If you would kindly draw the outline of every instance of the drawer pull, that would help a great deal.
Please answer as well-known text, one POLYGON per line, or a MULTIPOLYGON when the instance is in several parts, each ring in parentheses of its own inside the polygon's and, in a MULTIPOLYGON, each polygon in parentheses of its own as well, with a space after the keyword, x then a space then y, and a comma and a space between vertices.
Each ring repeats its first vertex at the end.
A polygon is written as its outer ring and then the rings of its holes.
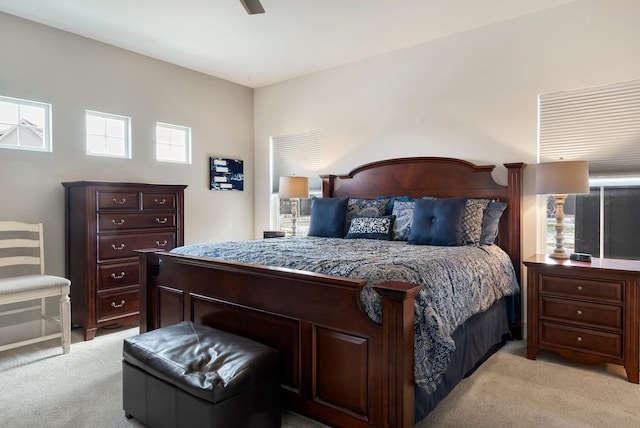
POLYGON ((164 198, 160 200, 156 198, 155 197, 154 202, 159 205, 163 205, 167 202, 165 198, 164 198))
POLYGON ((125 304, 125 300, 120 300, 122 301, 118 304, 116 304, 113 300, 111 303, 111 307, 116 308, 122 308, 125 304))
POLYGON ((122 272, 118 275, 114 273, 111 274, 111 278, 114 279, 121 279, 125 277, 125 272, 122 272))
POLYGON ((166 217, 162 219, 157 218, 155 219, 158 224, 164 224, 169 220, 166 217))
POLYGON ((111 245, 111 246, 113 250, 117 250, 117 251, 121 250, 125 248, 125 244, 123 243, 118 246, 117 246, 114 244, 111 245))
POLYGON ((117 221, 113 219, 111 221, 113 225, 119 226, 124 224, 126 220, 122 219, 118 221, 117 221))
POLYGON ((584 288, 580 285, 578 285, 577 288, 578 291, 582 291, 583 289, 584 288))
POLYGON ((583 311, 579 309, 576 310, 577 315, 582 315, 583 313, 583 311))
POLYGON ((168 241, 166 240, 165 239, 162 243, 158 240, 157 239, 156 244, 159 246, 163 246, 167 245, 168 241))
POLYGON ((122 199, 118 201, 116 198, 113 198, 113 203, 118 205, 122 205, 126 203, 126 198, 122 198, 122 199))
POLYGON ((581 336, 577 336, 577 342, 582 342, 583 338, 581 336))

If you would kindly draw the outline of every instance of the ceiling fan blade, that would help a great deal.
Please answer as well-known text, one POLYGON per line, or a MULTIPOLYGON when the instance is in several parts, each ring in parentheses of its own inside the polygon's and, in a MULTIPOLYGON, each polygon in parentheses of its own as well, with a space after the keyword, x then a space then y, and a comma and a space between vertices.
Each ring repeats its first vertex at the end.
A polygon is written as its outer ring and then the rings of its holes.
POLYGON ((240 1, 244 7, 248 14, 257 14, 264 13, 265 11, 261 4, 259 0, 240 0, 240 1))

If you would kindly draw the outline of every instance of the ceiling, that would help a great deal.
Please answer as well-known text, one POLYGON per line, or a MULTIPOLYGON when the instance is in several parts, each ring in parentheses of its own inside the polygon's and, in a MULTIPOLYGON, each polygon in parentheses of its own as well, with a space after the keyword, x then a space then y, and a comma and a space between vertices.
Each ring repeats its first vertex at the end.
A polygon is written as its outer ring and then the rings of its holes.
POLYGON ((254 88, 385 53, 572 2, 577 0, 261 0, 265 14, 248 15, 238 0, 0 0, 0 11, 27 19, 254 88))

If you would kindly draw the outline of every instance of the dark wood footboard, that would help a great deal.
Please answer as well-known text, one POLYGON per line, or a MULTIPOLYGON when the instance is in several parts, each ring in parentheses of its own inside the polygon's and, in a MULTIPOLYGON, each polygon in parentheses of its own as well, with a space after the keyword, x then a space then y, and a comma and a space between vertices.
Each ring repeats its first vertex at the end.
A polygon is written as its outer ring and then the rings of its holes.
POLYGON ((141 298, 140 328, 142 332, 187 320, 219 328, 254 339, 280 350, 284 356, 283 397, 285 405, 293 410, 335 426, 366 427, 410 427, 414 425, 413 338, 414 309, 413 300, 421 286, 397 282, 386 282, 374 288, 383 298, 383 325, 374 324, 363 311, 358 294, 365 281, 312 273, 172 254, 150 250, 140 250, 141 298))

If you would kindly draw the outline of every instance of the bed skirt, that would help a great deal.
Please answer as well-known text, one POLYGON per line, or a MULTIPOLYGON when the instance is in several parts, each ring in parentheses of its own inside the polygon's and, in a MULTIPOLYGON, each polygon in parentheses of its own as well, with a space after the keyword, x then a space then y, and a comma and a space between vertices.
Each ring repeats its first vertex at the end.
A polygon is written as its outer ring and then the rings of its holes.
POLYGON ((477 367, 505 344, 510 335, 507 317, 507 299, 503 298, 486 311, 473 316, 455 330, 452 337, 456 345, 456 349, 452 356, 451 361, 436 390, 429 395, 420 387, 415 386, 415 421, 417 422, 425 418, 447 395, 462 379, 472 374, 477 367))

